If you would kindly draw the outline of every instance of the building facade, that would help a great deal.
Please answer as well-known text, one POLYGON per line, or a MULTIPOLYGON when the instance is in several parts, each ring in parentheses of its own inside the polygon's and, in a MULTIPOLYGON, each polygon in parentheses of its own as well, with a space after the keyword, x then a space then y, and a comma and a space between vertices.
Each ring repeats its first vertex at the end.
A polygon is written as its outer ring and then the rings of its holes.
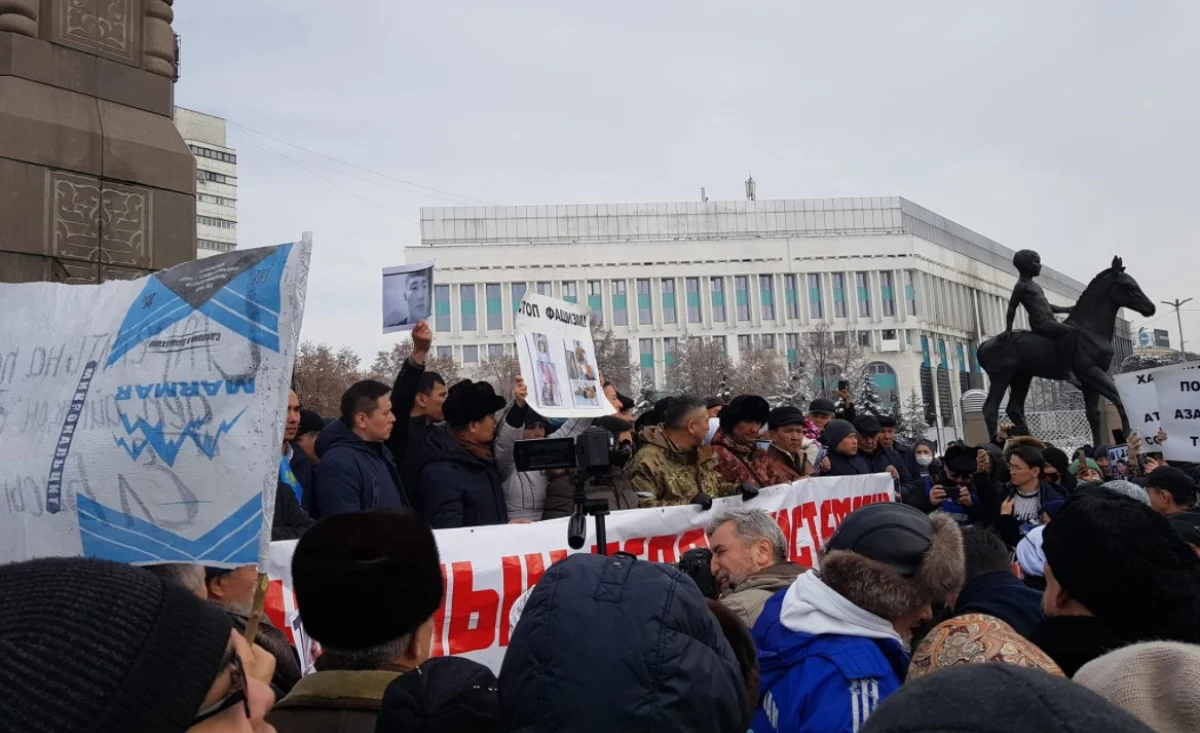
MULTIPOLYGON (((1004 330, 1009 295, 1016 280, 1012 250, 900 197, 808 200, 430 208, 421 211, 422 245, 406 249, 407 262, 436 259, 434 318, 438 355, 455 359, 467 369, 513 351, 515 307, 528 289, 584 305, 621 341, 647 382, 664 389, 675 346, 687 338, 717 339, 734 362, 749 349, 770 349, 791 364, 802 359, 809 334, 826 329, 837 339, 855 338, 869 354, 869 370, 884 402, 921 395, 928 416, 940 420, 947 438, 960 434, 962 393, 986 381, 974 357, 979 342, 1004 330)), ((1082 293, 1083 284, 1046 267, 1040 279, 1052 303, 1069 306, 1082 293)), ((1121 349, 1133 349, 1127 321, 1120 326, 1121 349)), ((1026 325, 1022 309, 1017 325, 1026 325)))
POLYGON ((227 145, 225 119, 182 108, 175 107, 175 124, 196 161, 196 239, 197 257, 205 257, 237 249, 237 151, 227 145))

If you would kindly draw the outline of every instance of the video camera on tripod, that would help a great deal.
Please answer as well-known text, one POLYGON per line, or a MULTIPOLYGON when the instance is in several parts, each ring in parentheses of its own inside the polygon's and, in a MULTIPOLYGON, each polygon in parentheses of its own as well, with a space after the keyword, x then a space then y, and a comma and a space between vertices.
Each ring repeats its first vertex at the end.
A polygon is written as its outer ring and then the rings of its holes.
POLYGON ((574 508, 568 527, 568 545, 575 550, 583 548, 586 538, 586 516, 590 514, 596 518, 596 537, 600 554, 606 554, 606 538, 605 517, 609 512, 608 500, 604 499, 587 499, 585 486, 589 480, 596 484, 611 486, 620 469, 631 458, 632 448, 617 443, 613 432, 593 425, 575 438, 550 438, 516 441, 514 448, 515 469, 520 472, 565 469, 574 469, 574 508))

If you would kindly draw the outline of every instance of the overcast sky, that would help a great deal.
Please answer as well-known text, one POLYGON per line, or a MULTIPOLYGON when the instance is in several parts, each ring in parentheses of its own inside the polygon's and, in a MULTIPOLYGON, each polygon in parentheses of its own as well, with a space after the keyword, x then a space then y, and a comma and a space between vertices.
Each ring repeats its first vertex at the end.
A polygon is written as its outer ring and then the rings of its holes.
MULTIPOLYGON (((403 247, 419 243, 418 208, 437 205, 586 203, 694 200, 704 185, 713 200, 743 198, 742 182, 752 171, 760 199, 899 195, 1009 246, 1039 249, 1046 264, 1085 282, 1118 253, 1154 301, 1197 296, 1200 171, 1200 1, 1101 2, 732 2, 410 2, 406 0, 179 0, 174 30, 182 36, 182 76, 176 90, 177 104, 227 118, 239 159, 239 244, 254 247, 288 241, 311 229, 316 242, 303 337, 357 349, 366 361, 404 335, 380 336, 380 268, 403 263, 403 247)), ((1199 299, 1184 308, 1185 334, 1200 349, 1199 299)), ((1175 318, 1162 307, 1150 326, 1175 330, 1175 318)))

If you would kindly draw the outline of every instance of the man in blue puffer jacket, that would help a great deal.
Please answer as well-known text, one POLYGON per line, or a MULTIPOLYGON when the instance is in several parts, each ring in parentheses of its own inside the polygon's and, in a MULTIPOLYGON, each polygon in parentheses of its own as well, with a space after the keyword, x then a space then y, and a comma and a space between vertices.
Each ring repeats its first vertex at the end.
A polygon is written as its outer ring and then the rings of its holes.
POLYGON ((882 700, 902 686, 909 662, 907 647, 912 628, 932 618, 931 603, 946 600, 962 587, 964 572, 962 536, 955 522, 942 514, 931 516, 905 504, 883 503, 865 506, 847 516, 826 547, 818 571, 805 573, 768 602, 752 632, 759 653, 761 705, 752 722, 752 733, 856 733, 882 700))

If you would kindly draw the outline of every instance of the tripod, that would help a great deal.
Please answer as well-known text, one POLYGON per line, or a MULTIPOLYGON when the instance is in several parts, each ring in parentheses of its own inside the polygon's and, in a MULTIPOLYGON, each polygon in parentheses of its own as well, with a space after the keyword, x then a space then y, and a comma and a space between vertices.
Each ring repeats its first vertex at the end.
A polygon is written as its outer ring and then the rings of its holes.
POLYGON ((576 551, 584 546, 586 539, 586 515, 595 517, 598 554, 607 556, 606 527, 606 517, 609 513, 608 499, 588 499, 585 490, 587 479, 592 479, 598 485, 612 487, 613 475, 611 469, 605 468, 602 474, 577 470, 575 476, 574 508, 568 527, 568 546, 576 551))

